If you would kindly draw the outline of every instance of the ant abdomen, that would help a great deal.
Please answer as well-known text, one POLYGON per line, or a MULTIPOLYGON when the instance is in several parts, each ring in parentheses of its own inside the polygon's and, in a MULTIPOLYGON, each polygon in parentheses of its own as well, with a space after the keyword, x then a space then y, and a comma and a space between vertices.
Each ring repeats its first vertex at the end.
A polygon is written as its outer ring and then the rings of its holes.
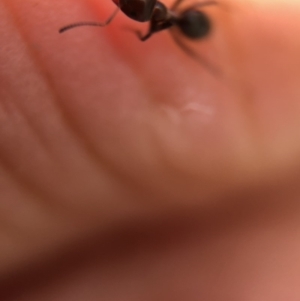
POLYGON ((184 11, 176 21, 176 25, 180 28, 181 32, 187 37, 191 39, 202 39, 200 38, 205 37, 210 33, 211 27, 211 23, 207 15, 200 11, 194 10, 190 10, 184 11))

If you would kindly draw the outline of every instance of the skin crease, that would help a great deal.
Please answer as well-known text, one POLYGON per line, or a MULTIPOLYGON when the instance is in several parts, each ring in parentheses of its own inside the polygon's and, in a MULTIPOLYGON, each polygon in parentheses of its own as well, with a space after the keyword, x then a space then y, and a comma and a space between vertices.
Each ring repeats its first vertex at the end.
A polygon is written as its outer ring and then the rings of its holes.
POLYGON ((105 20, 114 9, 112 1, 46 0, 42 1, 0 0, 0 57, 0 292, 1 300, 52 300, 109 300, 113 301, 158 300, 256 300, 299 300, 300 249, 299 196, 298 181, 300 166, 300 105, 299 101, 300 43, 298 36, 300 7, 296 1, 222 1, 219 6, 203 8, 212 20, 213 29, 209 37, 191 46, 221 72, 218 76, 191 58, 176 45, 167 33, 159 33, 143 44, 124 27, 148 29, 142 24, 136 24, 120 13, 108 28, 81 27, 60 35, 57 29, 69 23, 85 20, 105 20))

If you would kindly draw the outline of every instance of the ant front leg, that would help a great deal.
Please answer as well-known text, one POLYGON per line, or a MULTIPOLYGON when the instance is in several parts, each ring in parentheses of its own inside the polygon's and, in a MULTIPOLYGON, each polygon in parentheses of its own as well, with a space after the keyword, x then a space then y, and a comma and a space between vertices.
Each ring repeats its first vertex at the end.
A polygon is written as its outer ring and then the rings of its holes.
POLYGON ((148 33, 144 34, 140 31, 136 31, 136 33, 139 39, 143 42, 149 39, 155 31, 155 23, 152 19, 150 22, 150 27, 148 33))
POLYGON ((172 26, 173 26, 173 24, 170 20, 158 21, 154 19, 153 18, 150 22, 150 28, 147 34, 143 35, 140 31, 137 31, 136 33, 138 37, 141 41, 145 41, 149 39, 153 34, 169 28, 172 26))

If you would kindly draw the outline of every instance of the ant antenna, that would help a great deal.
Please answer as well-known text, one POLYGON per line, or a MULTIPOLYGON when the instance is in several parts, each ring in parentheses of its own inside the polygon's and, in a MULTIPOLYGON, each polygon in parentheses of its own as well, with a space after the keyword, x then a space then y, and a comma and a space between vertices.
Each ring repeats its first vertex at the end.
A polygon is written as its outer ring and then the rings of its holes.
POLYGON ((117 7, 117 8, 113 13, 104 23, 96 22, 81 22, 70 24, 66 26, 59 29, 59 33, 62 33, 68 30, 72 29, 76 27, 85 26, 96 26, 103 27, 108 25, 114 18, 120 9, 120 7, 117 7))
POLYGON ((80 23, 76 23, 68 25, 64 27, 59 30, 59 33, 62 33, 68 30, 72 29, 76 27, 85 26, 99 26, 101 27, 105 26, 105 22, 103 25, 103 23, 93 22, 78 22, 80 23))

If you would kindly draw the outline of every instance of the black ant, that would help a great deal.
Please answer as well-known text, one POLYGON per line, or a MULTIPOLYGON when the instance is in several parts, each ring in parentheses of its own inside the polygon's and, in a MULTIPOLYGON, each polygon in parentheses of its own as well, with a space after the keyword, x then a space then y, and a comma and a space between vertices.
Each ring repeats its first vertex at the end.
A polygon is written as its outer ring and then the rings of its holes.
MULTIPOLYGON (((206 14, 198 10, 198 8, 211 5, 215 5, 218 3, 212 0, 196 3, 178 13, 176 11, 183 0, 176 0, 171 8, 167 8, 162 2, 155 0, 112 0, 117 6, 116 10, 113 13, 104 23, 96 22, 79 22, 62 27, 59 31, 59 34, 78 26, 97 26, 104 27, 111 23, 111 22, 119 11, 120 10, 127 16, 132 19, 139 22, 145 22, 150 21, 150 27, 148 32, 144 36, 139 32, 135 32, 141 41, 145 41, 150 38, 153 34, 172 27, 177 26, 185 37, 194 40, 200 39, 206 37, 210 32, 211 28, 211 24, 210 20, 206 14)), ((212 69, 213 67, 195 53, 174 36, 173 35, 176 43, 193 57, 201 60, 201 63, 212 69)))

